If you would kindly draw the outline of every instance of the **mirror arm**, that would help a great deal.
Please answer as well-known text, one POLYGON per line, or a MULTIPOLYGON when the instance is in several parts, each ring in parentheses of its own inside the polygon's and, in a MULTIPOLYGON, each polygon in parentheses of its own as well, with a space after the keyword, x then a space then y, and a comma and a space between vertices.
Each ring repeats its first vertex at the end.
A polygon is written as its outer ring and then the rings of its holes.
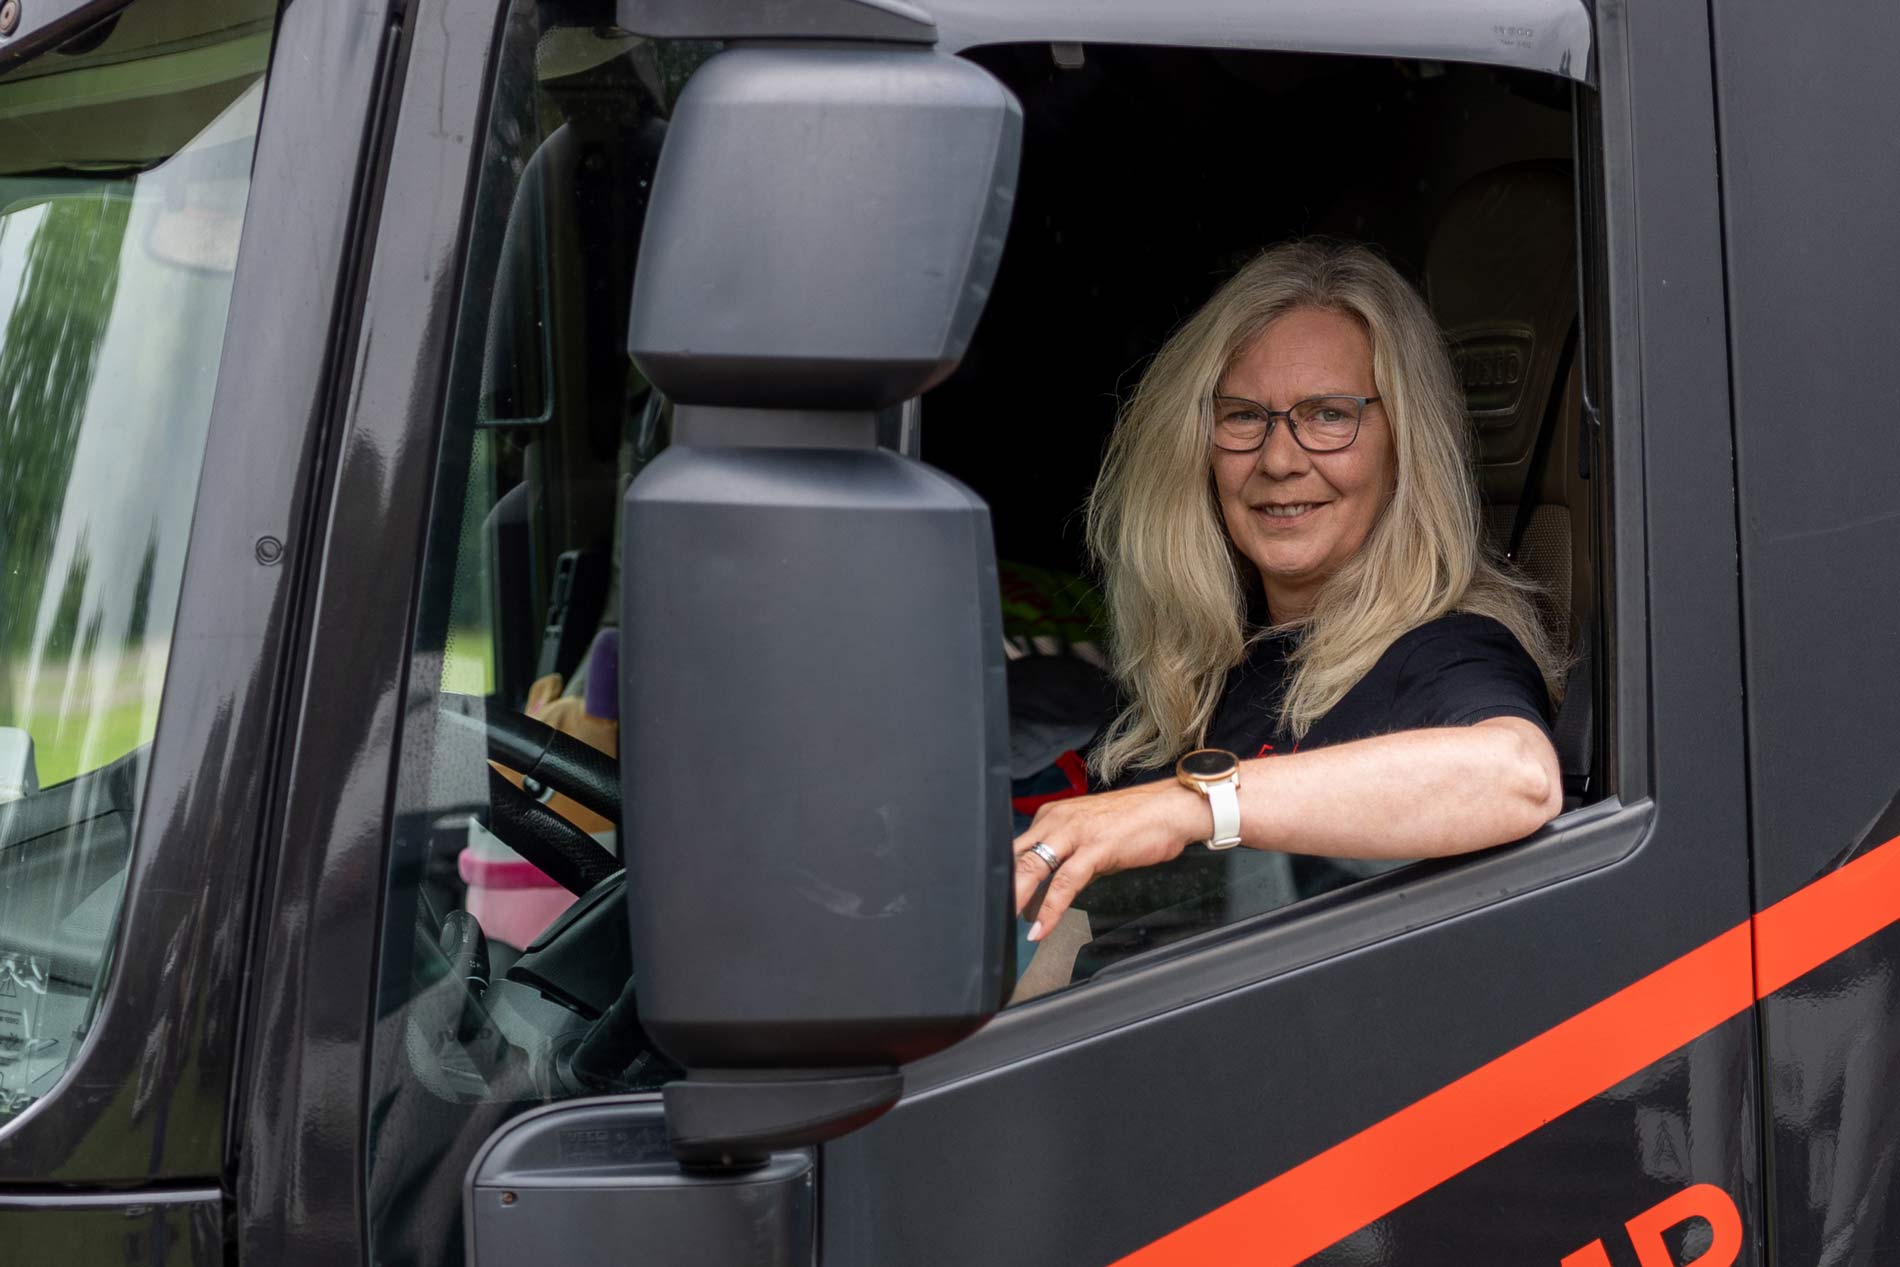
POLYGON ((872 410, 844 411, 762 409, 681 405, 675 408, 675 443, 683 445, 729 447, 799 447, 869 449, 878 446, 878 414, 872 410))

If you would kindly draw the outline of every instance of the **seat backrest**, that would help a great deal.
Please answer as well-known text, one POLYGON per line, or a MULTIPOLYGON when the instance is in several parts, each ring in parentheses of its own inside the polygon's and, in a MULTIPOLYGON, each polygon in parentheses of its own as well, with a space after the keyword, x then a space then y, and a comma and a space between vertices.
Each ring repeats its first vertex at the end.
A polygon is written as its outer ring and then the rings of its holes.
MULTIPOLYGON (((1586 697, 1593 692, 1585 637, 1597 603, 1590 526, 1590 495, 1580 451, 1581 390, 1576 351, 1578 305, 1573 188, 1568 169, 1561 163, 1527 162, 1497 168, 1473 178, 1455 195, 1429 241, 1425 278, 1428 297, 1451 345, 1473 431, 1487 535, 1495 552, 1509 557, 1540 590, 1539 611, 1554 642, 1573 656, 1568 686, 1586 697)), ((1587 778, 1591 739, 1587 699, 1569 699, 1559 740, 1568 783, 1580 786, 1587 778)))

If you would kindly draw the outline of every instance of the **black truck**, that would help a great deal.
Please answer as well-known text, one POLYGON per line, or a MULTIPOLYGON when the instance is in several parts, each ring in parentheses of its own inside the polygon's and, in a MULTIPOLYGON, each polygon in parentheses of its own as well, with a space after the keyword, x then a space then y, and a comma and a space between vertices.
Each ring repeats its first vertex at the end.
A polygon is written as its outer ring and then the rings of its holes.
POLYGON ((1015 1264, 1654 1267, 1887 1263, 1900 1257, 1900 510, 1900 392, 1877 372, 1900 343, 1900 94, 1889 65, 1900 9, 1863 0, 1359 0, 4 0, 0 13, 0 1257, 5 1264, 1015 1264), (1540 615, 1570 658, 1559 742, 1567 808, 1530 840, 1368 875, 1206 851, 1084 893, 1082 934, 1031 948, 1009 903, 1012 817, 1061 784, 1095 695, 1042 688, 1101 674, 1100 624, 1077 524, 1129 376, 1221 279, 1262 246, 1300 235, 1368 241, 1421 286, 1463 377, 1488 534, 1543 593, 1540 615))

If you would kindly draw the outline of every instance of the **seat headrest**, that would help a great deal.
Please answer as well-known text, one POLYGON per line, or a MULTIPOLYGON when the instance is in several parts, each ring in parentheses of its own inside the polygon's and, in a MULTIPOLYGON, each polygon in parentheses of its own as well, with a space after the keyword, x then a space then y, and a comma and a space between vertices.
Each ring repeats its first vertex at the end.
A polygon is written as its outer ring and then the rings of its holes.
POLYGON ((1488 171, 1467 182, 1453 197, 1428 246, 1425 274, 1428 301, 1449 338, 1474 429, 1480 468, 1517 465, 1528 456, 1553 395, 1561 390, 1559 360, 1578 311, 1575 211, 1568 165, 1543 161, 1512 164, 1488 171))
POLYGON ((665 138, 665 122, 651 119, 566 122, 541 141, 524 165, 508 213, 494 270, 478 417, 486 425, 523 425, 549 422, 561 404, 567 413, 585 408, 585 400, 556 401, 562 378, 557 366, 563 340, 568 344, 567 361, 588 335, 569 326, 577 320, 557 302, 560 278, 586 278, 586 285, 605 289, 620 307, 631 297, 631 260, 606 251, 604 259, 584 253, 582 230, 590 206, 630 207, 636 218, 645 207, 634 186, 647 187, 665 138))

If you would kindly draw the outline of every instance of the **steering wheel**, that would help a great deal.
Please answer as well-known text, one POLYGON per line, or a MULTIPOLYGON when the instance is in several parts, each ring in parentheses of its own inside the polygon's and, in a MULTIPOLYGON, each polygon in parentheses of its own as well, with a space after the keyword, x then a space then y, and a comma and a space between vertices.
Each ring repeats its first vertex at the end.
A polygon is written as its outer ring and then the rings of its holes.
POLYGON ((522 1096, 534 1098, 647 1089, 677 1075, 677 1069, 654 1048, 639 1024, 624 906, 624 874, 614 856, 532 794, 546 789, 561 793, 618 826, 620 817, 619 771, 613 759, 579 740, 490 701, 444 693, 437 724, 458 732, 468 748, 478 739, 488 760, 521 774, 527 790, 489 769, 486 829, 578 898, 501 977, 491 979, 487 941, 474 916, 458 909, 435 923, 425 902, 418 902, 411 1012, 406 1043, 417 1078, 442 1098, 461 1100, 522 1096))

